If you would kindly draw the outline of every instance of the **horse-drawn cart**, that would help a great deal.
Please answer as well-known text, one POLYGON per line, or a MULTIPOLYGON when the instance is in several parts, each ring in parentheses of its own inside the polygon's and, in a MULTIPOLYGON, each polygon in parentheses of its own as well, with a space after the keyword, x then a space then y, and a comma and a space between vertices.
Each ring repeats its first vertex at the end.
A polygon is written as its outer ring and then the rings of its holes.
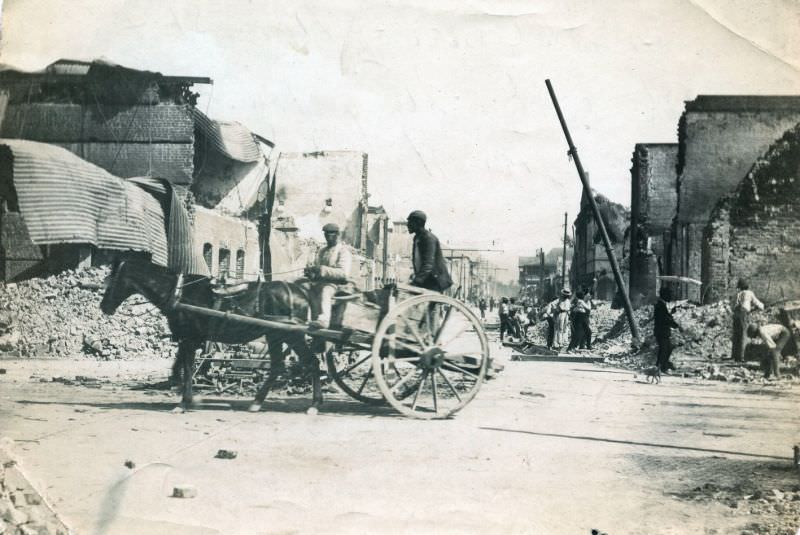
POLYGON ((183 303, 178 290, 170 306, 176 311, 215 318, 223 325, 246 325, 274 332, 301 334, 311 338, 311 348, 317 353, 324 353, 328 374, 344 393, 369 405, 387 403, 406 416, 423 419, 446 418, 464 407, 477 393, 485 377, 489 360, 489 346, 481 322, 463 303, 450 297, 409 286, 393 285, 380 290, 338 297, 334 306, 330 328, 316 328, 314 324, 286 316, 253 316, 183 303))

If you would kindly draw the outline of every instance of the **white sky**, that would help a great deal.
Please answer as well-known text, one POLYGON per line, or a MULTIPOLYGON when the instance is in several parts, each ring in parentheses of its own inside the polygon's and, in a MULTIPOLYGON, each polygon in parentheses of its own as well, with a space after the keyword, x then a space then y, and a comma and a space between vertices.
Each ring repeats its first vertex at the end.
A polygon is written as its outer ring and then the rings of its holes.
POLYGON ((34 71, 59 58, 89 59, 103 57, 123 65, 173 74, 213 77, 213 89, 205 90, 199 106, 215 118, 236 120, 276 142, 282 151, 347 150, 368 151, 371 204, 383 204, 393 218, 402 219, 414 208, 428 211, 430 227, 450 246, 504 249, 488 257, 509 269, 505 276, 516 277, 516 256, 559 245, 564 211, 572 222, 580 200, 580 184, 543 82, 550 77, 593 187, 618 202, 629 205, 631 153, 636 142, 674 142, 683 102, 701 94, 800 94, 800 4, 792 0, 603 0, 358 2, 354 0, 281 2, 189 0, 72 0, 65 2, 34 0, 4 0, 1 62, 34 71))

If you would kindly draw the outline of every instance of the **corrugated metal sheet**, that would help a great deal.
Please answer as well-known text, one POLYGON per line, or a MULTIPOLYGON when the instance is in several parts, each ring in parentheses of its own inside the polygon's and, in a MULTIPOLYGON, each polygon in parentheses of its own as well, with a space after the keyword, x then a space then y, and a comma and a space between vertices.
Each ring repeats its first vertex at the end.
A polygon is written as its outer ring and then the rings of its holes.
POLYGON ((209 268, 202 254, 194 245, 194 232, 190 219, 180 198, 175 193, 171 184, 167 180, 148 177, 136 177, 128 180, 158 198, 163 208, 167 206, 168 219, 169 223, 167 228, 168 264, 172 269, 178 272, 210 276, 209 268))
MULTIPOLYGON (((197 263, 187 259, 190 253, 169 254, 163 207, 158 199, 134 182, 121 179, 59 147, 33 141, 0 139, 3 155, 13 157, 13 177, 0 176, 0 180, 13 180, 20 211, 32 241, 37 244, 87 243, 103 249, 150 252, 153 263, 175 269, 185 266, 192 267, 197 263)), ((191 228, 180 201, 169 200, 180 207, 169 211, 179 219, 185 218, 186 224, 170 225, 189 237, 178 240, 179 248, 191 247, 191 228)), ((175 197, 167 184, 171 198, 175 197)), ((205 267, 200 273, 207 274, 205 267)))
POLYGON ((195 125, 210 142, 215 149, 230 159, 242 162, 255 162, 261 158, 261 152, 251 132, 238 122, 225 122, 212 120, 199 110, 194 109, 193 113, 195 120, 195 125))

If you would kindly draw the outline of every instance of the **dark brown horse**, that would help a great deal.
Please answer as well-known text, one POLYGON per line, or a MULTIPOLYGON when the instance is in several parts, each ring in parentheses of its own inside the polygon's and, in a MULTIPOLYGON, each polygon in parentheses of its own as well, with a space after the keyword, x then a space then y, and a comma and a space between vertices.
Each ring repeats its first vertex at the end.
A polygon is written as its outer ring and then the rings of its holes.
POLYGON ((258 411, 274 381, 285 369, 282 347, 284 343, 295 352, 306 369, 311 373, 313 385, 312 407, 316 409, 322 404, 318 360, 306 343, 304 333, 272 330, 176 309, 172 306, 177 289, 180 293, 180 303, 235 313, 256 318, 281 317, 286 321, 298 323, 307 322, 309 315, 309 300, 306 291, 296 284, 281 282, 249 282, 243 291, 223 298, 214 294, 209 278, 196 276, 184 279, 164 268, 143 260, 125 260, 115 262, 106 283, 106 290, 100 305, 105 314, 113 314, 121 303, 133 294, 140 294, 157 307, 166 316, 173 338, 180 343, 172 371, 174 380, 182 374, 182 401, 176 411, 186 410, 192 405, 192 380, 196 351, 207 341, 235 344, 245 343, 265 335, 269 344, 270 362, 270 373, 259 389, 249 411, 258 411))

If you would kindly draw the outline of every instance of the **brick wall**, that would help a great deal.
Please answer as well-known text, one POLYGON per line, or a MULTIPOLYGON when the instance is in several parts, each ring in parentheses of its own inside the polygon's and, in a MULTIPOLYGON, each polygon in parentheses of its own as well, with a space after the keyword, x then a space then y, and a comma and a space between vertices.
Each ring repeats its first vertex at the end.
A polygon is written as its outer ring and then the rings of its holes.
MULTIPOLYGON (((672 244, 675 256, 672 260, 679 274, 700 280, 704 269, 703 248, 706 226, 717 202, 735 189, 755 160, 769 148, 770 144, 800 120, 800 97, 700 96, 686 103, 686 110, 681 118, 679 130, 680 139, 678 208, 676 222, 677 241, 672 244)), ((683 296, 697 300, 701 299, 701 289, 695 286, 688 286, 683 296)))
POLYGON ((171 104, 126 106, 116 105, 84 106, 77 104, 49 103, 13 104, 8 106, 0 130, 0 137, 26 139, 50 143, 69 143, 81 141, 103 142, 170 143, 190 143, 194 141, 194 125, 188 106, 171 104))
POLYGON ((655 302, 657 290, 656 274, 667 265, 667 254, 664 236, 669 230, 677 209, 677 182, 678 144, 637 144, 633 153, 631 173, 631 241, 630 286, 631 300, 634 307, 655 302))
POLYGON ((704 288, 708 287, 707 301, 730 298, 736 288, 736 281, 740 278, 748 279, 753 290, 766 302, 800 298, 800 286, 798 280, 800 261, 800 123, 774 144, 767 153, 754 164, 734 193, 719 202, 706 229, 704 247, 710 258, 704 263, 703 279, 704 288))
POLYGON ((151 144, 131 143, 102 143, 87 142, 83 143, 54 143, 93 163, 122 178, 150 175, 166 179, 177 185, 187 185, 192 183, 194 146, 190 143, 155 143, 151 144))
POLYGON ((187 185, 192 183, 194 150, 194 124, 187 105, 171 104, 126 106, 105 104, 85 106, 66 103, 40 103, 30 104, 19 103, 9 105, 0 127, 0 136, 46 142, 60 146, 120 177, 129 177, 149 175, 165 178, 178 185, 187 185))

